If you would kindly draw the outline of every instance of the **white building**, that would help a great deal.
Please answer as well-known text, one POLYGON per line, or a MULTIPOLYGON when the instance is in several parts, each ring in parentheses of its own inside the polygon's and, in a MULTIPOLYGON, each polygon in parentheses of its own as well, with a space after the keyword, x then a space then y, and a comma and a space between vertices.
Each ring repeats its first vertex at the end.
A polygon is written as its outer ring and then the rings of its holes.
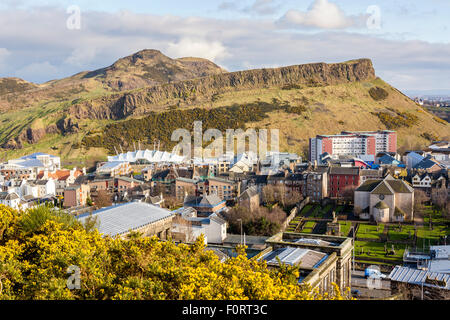
POLYGON ((188 207, 183 207, 173 212, 181 217, 187 223, 178 224, 174 222, 172 232, 185 233, 187 242, 194 242, 202 233, 205 237, 205 243, 210 244, 221 244, 227 238, 227 222, 216 214, 214 213, 207 217, 198 217, 195 209, 188 207))
POLYGON ((15 170, 13 171, 22 170, 31 170, 36 173, 37 173, 46 169, 52 171, 60 169, 61 165, 60 157, 55 156, 43 153, 33 153, 33 154, 16 159, 10 160, 2 166, 2 170, 15 170))
POLYGON ((110 175, 111 177, 128 175, 131 171, 131 167, 128 161, 110 161, 103 164, 97 168, 96 173, 102 175, 110 175))
POLYGON ((56 195, 56 186, 55 181, 51 178, 47 180, 38 180, 34 182, 38 189, 38 197, 41 198, 47 196, 52 196, 56 195))
POLYGON ((145 149, 147 150, 143 150, 131 151, 126 153, 122 153, 114 156, 108 156, 108 162, 118 161, 122 162, 124 161, 132 163, 170 163, 179 164, 185 162, 185 157, 178 155, 174 153, 165 152, 157 150, 151 150, 145 149))
POLYGON ((425 158, 419 154, 415 152, 409 152, 405 157, 405 162, 407 166, 407 169, 410 170, 413 168, 425 158))
POLYGON ((21 201, 21 200, 18 194, 14 192, 10 193, 7 193, 3 192, 1 193, 0 194, 0 204, 2 204, 6 206, 8 206, 15 209, 19 209, 19 205, 21 201))
POLYGON ((344 131, 340 134, 334 135, 318 135, 314 138, 310 138, 310 161, 313 162, 315 160, 319 161, 322 154, 327 153, 330 155, 350 155, 359 157, 369 155, 375 155, 381 152, 396 152, 397 146, 397 136, 395 131, 384 130, 382 131, 353 132, 344 131))

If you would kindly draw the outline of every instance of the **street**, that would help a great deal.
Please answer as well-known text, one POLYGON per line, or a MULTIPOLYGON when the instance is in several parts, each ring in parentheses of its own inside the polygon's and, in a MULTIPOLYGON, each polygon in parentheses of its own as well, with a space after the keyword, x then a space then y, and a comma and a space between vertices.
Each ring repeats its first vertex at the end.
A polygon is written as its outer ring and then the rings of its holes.
MULTIPOLYGON (((358 299, 378 299, 385 298, 391 295, 390 284, 390 280, 383 279, 379 281, 374 282, 369 279, 365 279, 364 275, 364 271, 355 270, 352 274, 352 291, 357 290, 359 291, 359 295, 354 297, 358 299)), ((389 274, 384 274, 387 276, 389 274)))

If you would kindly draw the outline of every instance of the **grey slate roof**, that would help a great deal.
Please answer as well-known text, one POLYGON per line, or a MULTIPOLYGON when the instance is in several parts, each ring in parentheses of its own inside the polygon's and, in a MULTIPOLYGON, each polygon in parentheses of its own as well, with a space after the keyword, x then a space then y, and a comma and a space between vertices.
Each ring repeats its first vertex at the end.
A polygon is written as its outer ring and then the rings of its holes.
POLYGON ((392 271, 388 277, 392 281, 408 283, 412 284, 421 285, 432 287, 441 288, 445 289, 450 290, 450 275, 448 274, 432 272, 411 268, 400 266, 396 266, 392 271), (446 282, 445 288, 425 282, 428 276, 429 279, 434 279, 446 282))
POLYGON ((330 175, 336 174, 345 175, 359 175, 360 171, 360 168, 358 167, 341 167, 334 166, 330 167, 330 175))
MULTIPOLYGON (((113 237, 119 235, 129 232, 129 231, 138 229, 144 226, 169 217, 174 215, 170 211, 150 204, 139 202, 130 202, 101 209, 93 212, 92 216, 97 218, 98 228, 99 232, 113 237)), ((77 216, 77 219, 81 222, 85 222, 90 214, 77 216)))
POLYGON ((258 195, 258 192, 254 186, 248 188, 241 194, 240 198, 243 199, 249 199, 253 197, 258 195))

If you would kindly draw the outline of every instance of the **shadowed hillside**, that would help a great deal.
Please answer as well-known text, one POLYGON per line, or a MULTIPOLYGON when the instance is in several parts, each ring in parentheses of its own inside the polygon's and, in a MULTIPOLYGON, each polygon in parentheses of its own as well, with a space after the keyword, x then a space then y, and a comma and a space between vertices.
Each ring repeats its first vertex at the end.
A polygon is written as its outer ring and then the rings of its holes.
POLYGON ((393 87, 376 77, 372 62, 367 58, 332 64, 318 63, 267 69, 248 70, 228 73, 208 60, 196 58, 172 59, 155 50, 145 50, 119 60, 111 66, 91 72, 83 72, 69 78, 49 82, 36 88, 14 91, 0 97, 0 104, 6 100, 9 104, 9 111, 0 114, 0 144, 3 149, 3 158, 16 156, 40 150, 58 154, 69 163, 78 163, 88 160, 103 159, 117 147, 131 150, 134 142, 140 142, 142 146, 152 147, 155 139, 161 140, 163 149, 175 146, 170 140, 171 132, 179 127, 192 130, 193 120, 203 120, 203 129, 216 128, 223 130, 227 128, 256 128, 279 129, 281 134, 281 149, 306 155, 308 139, 317 134, 332 134, 344 130, 363 130, 392 129, 398 131, 398 146, 405 148, 413 148, 426 145, 434 138, 443 139, 450 138, 449 124, 428 112, 393 87), (26 106, 14 105, 14 101, 25 101, 32 96, 35 103, 26 106), (57 95, 60 88, 66 88, 70 94, 57 95), (53 97, 48 96, 51 88, 55 89, 53 97))

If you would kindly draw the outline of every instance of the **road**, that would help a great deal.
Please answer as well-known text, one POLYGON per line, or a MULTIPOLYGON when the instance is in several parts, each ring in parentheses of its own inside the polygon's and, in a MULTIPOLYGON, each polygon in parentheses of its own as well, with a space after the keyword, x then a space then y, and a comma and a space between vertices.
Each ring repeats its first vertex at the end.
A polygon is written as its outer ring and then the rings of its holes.
MULTIPOLYGON (((352 270, 352 290, 359 290, 360 294, 361 295, 356 298, 361 299, 376 299, 385 298, 391 295, 390 280, 384 279, 380 281, 374 282, 364 278, 364 271, 355 270, 354 273, 352 270)), ((387 276, 389 274, 384 274, 387 276)))

